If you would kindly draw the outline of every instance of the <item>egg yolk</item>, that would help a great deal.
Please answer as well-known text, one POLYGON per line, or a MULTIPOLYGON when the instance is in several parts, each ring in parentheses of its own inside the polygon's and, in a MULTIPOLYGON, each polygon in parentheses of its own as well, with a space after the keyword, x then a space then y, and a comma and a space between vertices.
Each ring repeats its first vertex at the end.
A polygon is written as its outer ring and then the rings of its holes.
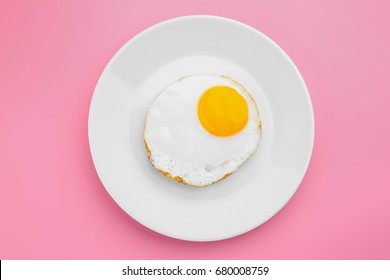
POLYGON ((246 125, 248 121, 248 106, 246 101, 235 89, 225 86, 217 86, 211 88, 204 92, 199 101, 198 106, 198 116, 201 123, 208 132, 216 136, 221 136, 221 137, 234 135, 242 130, 246 125))

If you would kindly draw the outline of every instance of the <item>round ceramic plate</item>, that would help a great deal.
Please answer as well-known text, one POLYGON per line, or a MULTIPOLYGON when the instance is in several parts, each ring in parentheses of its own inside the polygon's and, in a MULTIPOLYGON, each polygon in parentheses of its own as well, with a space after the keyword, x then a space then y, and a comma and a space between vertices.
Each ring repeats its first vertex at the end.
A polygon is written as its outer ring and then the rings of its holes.
POLYGON ((102 183, 115 201, 133 218, 147 227, 162 234, 180 239, 196 241, 210 241, 224 239, 239 235, 257 227, 269 219, 285 205, 296 191, 307 169, 312 151, 314 135, 314 121, 311 101, 305 84, 297 69, 287 55, 270 39, 258 31, 242 23, 225 18, 210 16, 187 16, 166 21, 149 28, 132 39, 117 52, 106 67, 99 80, 94 93, 89 114, 89 140, 94 163, 102 183), (261 143, 255 154, 232 175, 216 184, 203 188, 197 188, 180 184, 163 176, 152 167, 148 159, 143 140, 144 121, 149 107, 155 97, 165 88, 181 78, 190 75, 225 75, 241 83, 253 96, 258 106, 263 127, 261 143))

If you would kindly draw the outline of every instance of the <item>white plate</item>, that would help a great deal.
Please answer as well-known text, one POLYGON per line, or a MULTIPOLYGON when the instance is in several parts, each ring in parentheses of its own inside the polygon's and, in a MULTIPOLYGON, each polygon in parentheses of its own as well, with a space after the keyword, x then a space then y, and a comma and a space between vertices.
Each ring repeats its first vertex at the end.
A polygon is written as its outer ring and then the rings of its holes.
POLYGON ((180 239, 196 241, 208 241, 225 239, 247 232, 265 222, 280 210, 294 194, 305 174, 311 155, 314 137, 314 120, 310 98, 306 87, 297 69, 287 55, 270 39, 258 31, 239 22, 224 18, 211 16, 189 16, 169 20, 152 27, 139 34, 122 47, 109 62, 101 76, 94 92, 89 115, 89 140, 94 163, 101 180, 111 196, 131 217, 153 230, 165 235, 180 239), (164 88, 184 76, 197 74, 226 75, 242 83, 253 96, 258 106, 263 126, 263 136, 259 148, 251 159, 232 175, 219 183, 205 188, 195 188, 179 184, 158 173, 149 163, 143 141, 143 126, 147 110, 155 96, 164 88))

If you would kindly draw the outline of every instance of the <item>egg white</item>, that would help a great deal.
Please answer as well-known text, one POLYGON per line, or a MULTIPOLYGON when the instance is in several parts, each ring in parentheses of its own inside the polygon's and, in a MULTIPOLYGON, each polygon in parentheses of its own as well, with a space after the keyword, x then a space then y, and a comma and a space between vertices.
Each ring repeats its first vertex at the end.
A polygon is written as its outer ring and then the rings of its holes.
POLYGON ((181 79, 168 87, 159 94, 151 105, 146 117, 144 131, 144 140, 150 161, 156 169, 166 176, 179 182, 193 186, 202 187, 218 182, 234 172, 254 153, 260 141, 261 135, 261 124, 258 110, 255 102, 250 94, 246 91, 244 87, 235 81, 225 76, 200 75, 186 77, 181 79), (206 131, 200 122, 197 111, 199 99, 206 90, 216 86, 228 86, 235 89, 246 100, 248 107, 248 121, 243 130, 231 136, 225 137, 215 136, 206 131))

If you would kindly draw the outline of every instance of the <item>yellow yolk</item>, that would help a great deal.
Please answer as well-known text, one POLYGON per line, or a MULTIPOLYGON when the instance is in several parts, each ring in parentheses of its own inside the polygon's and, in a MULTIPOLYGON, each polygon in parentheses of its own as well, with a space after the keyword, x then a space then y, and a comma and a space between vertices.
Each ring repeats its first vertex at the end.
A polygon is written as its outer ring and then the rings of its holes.
POLYGON ((198 105, 198 116, 201 123, 208 132, 216 136, 231 136, 241 131, 246 125, 248 121, 248 106, 245 100, 235 89, 225 86, 217 86, 209 89, 201 96, 198 105))

